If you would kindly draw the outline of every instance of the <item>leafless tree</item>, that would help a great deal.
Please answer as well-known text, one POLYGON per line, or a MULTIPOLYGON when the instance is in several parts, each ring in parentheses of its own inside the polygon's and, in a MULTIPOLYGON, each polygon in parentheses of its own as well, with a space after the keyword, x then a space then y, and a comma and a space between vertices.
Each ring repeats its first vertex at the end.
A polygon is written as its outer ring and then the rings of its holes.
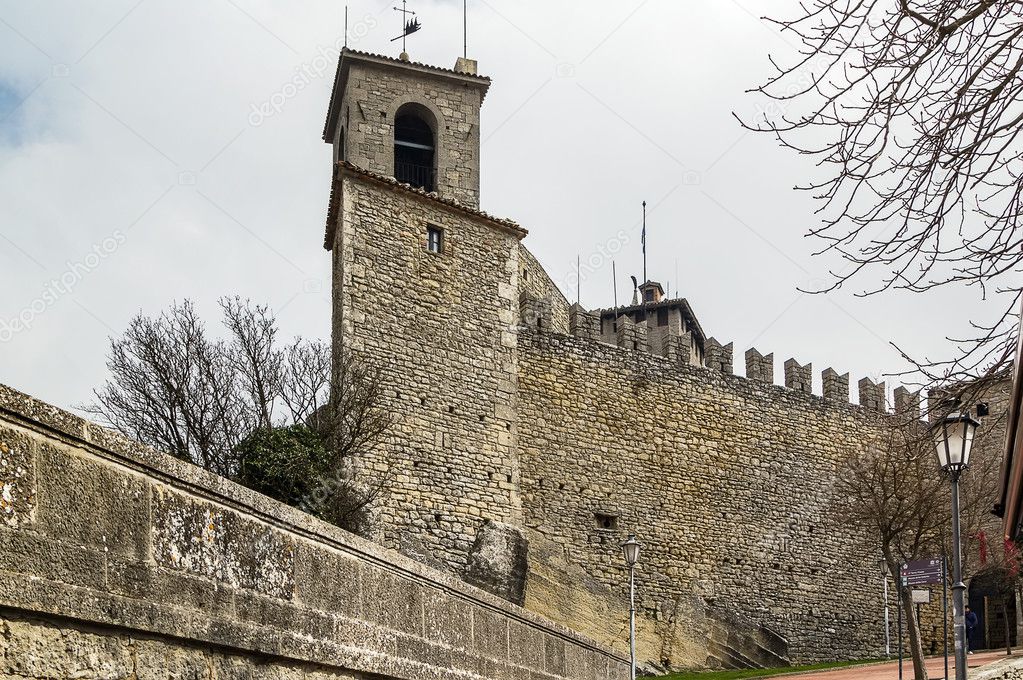
POLYGON ((849 457, 836 482, 837 514, 841 521, 858 531, 865 541, 864 548, 876 554, 877 547, 896 583, 897 600, 905 617, 916 679, 925 680, 924 655, 919 622, 915 615, 911 592, 899 585, 898 574, 903 563, 937 553, 941 548, 948 520, 947 504, 948 495, 935 471, 934 455, 923 447, 919 431, 909 422, 895 422, 893 418, 882 430, 884 434, 875 445, 861 454, 849 457))
POLYGON ((1023 4, 1012 0, 805 0, 797 17, 787 20, 766 19, 800 44, 799 56, 783 66, 772 60, 777 72, 755 91, 772 100, 762 119, 742 123, 749 128, 774 134, 782 145, 815 158, 822 175, 802 188, 819 198, 822 223, 809 233, 824 242, 821 252, 836 251, 846 262, 822 293, 866 277, 861 296, 896 288, 921 292, 954 285, 974 286, 993 299, 994 311, 987 305, 967 337, 955 338, 956 351, 949 360, 913 360, 927 384, 991 377, 1011 362, 1016 342, 1019 300, 1023 284, 1023 232, 1019 229, 1023 199, 1023 147, 1019 136, 1023 128, 1023 4))
MULTIPOLYGON (((925 422, 919 420, 919 410, 909 405, 908 411, 878 416, 878 439, 866 451, 849 457, 839 472, 836 484, 836 513, 841 521, 859 532, 865 552, 876 555, 879 551, 895 580, 898 599, 907 628, 916 679, 926 679, 921 632, 910 590, 899 587, 898 575, 901 565, 912 560, 941 556, 951 560, 951 499, 949 482, 940 473, 931 433, 925 422)), ((964 579, 969 579, 1004 561, 1002 546, 988 546, 986 535, 998 535, 997 524, 990 512, 998 493, 1000 455, 996 443, 1005 427, 991 422, 978 431, 971 465, 961 479, 960 509, 964 579)))
POLYGON ((331 396, 332 355, 328 343, 300 338, 282 347, 275 318, 268 308, 234 297, 219 300, 227 336, 223 339, 211 338, 190 300, 174 305, 157 317, 135 316, 122 338, 112 339, 108 358, 109 380, 94 392, 95 402, 82 408, 121 433, 224 476, 252 483, 252 467, 242 469, 242 450, 273 458, 273 447, 321 441, 325 454, 310 455, 307 469, 315 472, 316 479, 304 479, 290 461, 262 460, 260 489, 350 529, 381 489, 382 483, 362 484, 355 477, 354 460, 381 445, 392 423, 390 414, 381 407, 381 386, 378 371, 343 352, 339 353, 336 383, 331 396), (306 425, 316 436, 303 435, 299 443, 273 436, 278 428, 306 425))

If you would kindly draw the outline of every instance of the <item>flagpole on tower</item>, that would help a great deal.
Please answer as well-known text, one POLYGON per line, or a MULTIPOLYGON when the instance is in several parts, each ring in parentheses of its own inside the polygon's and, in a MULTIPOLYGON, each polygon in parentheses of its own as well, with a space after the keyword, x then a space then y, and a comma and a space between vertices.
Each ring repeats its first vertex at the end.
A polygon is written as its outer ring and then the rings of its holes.
POLYGON ((581 297, 581 289, 580 266, 580 257, 577 253, 576 271, 577 285, 577 295, 576 304, 579 306, 581 297))
POLYGON ((467 0, 463 0, 463 58, 467 58, 467 0))
POLYGON ((614 307, 616 311, 616 320, 617 318, 618 301, 617 290, 616 265, 614 260, 612 260, 612 273, 613 293, 614 307))
POLYGON ((647 259, 646 236, 646 201, 642 201, 643 214, 641 243, 642 245, 643 267, 643 277, 644 283, 648 281, 647 274, 647 259))

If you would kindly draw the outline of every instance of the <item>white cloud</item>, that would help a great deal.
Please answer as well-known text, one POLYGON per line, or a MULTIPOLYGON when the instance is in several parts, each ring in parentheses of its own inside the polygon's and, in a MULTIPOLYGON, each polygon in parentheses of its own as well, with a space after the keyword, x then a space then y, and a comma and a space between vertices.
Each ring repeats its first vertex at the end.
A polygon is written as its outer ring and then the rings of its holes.
MULTIPOLYGON (((14 317, 75 259, 118 229, 126 242, 34 321, 33 327, 0 346, 0 381, 65 406, 83 402, 103 377, 108 335, 119 333, 135 312, 157 313, 175 299, 192 298, 213 318, 217 296, 238 293, 277 307, 286 333, 329 337, 329 255, 320 247, 329 185, 330 149, 319 140, 335 64, 286 97, 258 127, 249 121, 253 107, 270 100, 342 36, 343 4, 324 0, 296 4, 266 0, 223 0, 23 3, 0 1, 0 87, 26 98, 0 126, 0 269, 3 273, 0 320, 14 317)), ((895 297, 867 301, 801 296, 795 288, 823 275, 833 262, 809 257, 816 244, 801 238, 814 220, 810 197, 790 191, 813 167, 764 138, 742 133, 730 113, 753 113, 756 101, 742 92, 768 74, 767 52, 792 49, 737 2, 683 3, 660 1, 597 4, 471 0, 468 51, 494 81, 483 111, 483 208, 516 219, 532 231, 527 244, 560 280, 572 270, 575 260, 624 229, 637 235, 617 261, 621 281, 640 269, 638 226, 641 200, 650 201, 650 273, 690 299, 709 334, 737 343, 737 366, 749 341, 766 351, 861 375, 901 367, 885 337, 931 354, 940 351, 945 300, 895 297)), ((450 67, 462 48, 461 2, 414 2, 424 30, 408 39, 413 59, 450 67)), ((350 23, 359 49, 396 55, 400 19, 389 1, 350 3, 350 23)), ((582 283, 583 304, 606 307, 612 299, 609 262, 582 283)), ((795 9, 793 1, 757 2, 755 13, 795 9)))

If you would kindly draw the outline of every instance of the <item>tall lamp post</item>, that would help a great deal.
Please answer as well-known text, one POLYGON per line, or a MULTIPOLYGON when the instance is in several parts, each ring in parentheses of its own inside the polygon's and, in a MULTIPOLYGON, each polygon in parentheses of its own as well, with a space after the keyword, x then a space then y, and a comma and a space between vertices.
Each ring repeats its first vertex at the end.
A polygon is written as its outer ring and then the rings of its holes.
POLYGON ((635 584, 634 580, 635 568, 638 561, 641 545, 634 534, 630 534, 627 540, 621 544, 625 560, 629 568, 630 610, 630 645, 631 679, 635 680, 636 676, 635 618, 635 584))
POLYGON ((964 599, 965 585, 962 580, 961 563, 959 491, 959 478, 968 467, 975 432, 980 423, 967 412, 952 412, 932 426, 932 432, 941 470, 950 476, 951 482, 952 516, 953 598, 955 670, 956 680, 967 680, 964 599))
POLYGON ((886 647, 886 658, 890 658, 891 654, 890 633, 889 598, 888 579, 890 571, 886 560, 882 557, 878 562, 883 583, 884 603, 885 649, 886 647))

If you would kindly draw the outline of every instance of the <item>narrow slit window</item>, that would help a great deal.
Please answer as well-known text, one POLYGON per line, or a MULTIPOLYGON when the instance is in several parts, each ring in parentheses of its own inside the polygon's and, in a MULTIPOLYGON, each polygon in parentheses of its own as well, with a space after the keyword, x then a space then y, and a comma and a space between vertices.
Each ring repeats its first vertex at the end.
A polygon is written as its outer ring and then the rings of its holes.
POLYGON ((443 231, 441 228, 431 225, 427 226, 427 250, 432 253, 441 254, 443 247, 443 231))

